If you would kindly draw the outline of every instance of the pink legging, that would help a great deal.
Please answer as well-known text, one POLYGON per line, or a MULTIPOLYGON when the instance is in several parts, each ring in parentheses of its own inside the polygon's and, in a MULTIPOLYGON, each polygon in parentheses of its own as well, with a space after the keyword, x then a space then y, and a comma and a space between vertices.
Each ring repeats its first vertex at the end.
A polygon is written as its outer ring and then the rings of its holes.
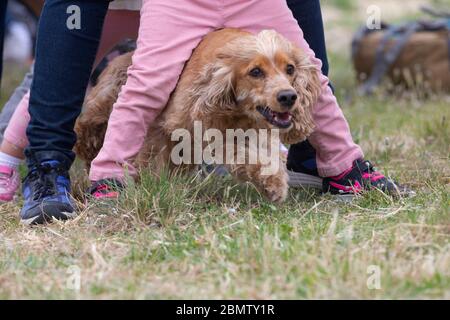
MULTIPOLYGON (((137 173, 132 163, 142 146, 149 125, 163 109, 176 85, 185 63, 189 58, 193 50, 206 34, 216 29, 226 27, 241 28, 255 33, 265 29, 274 29, 305 50, 312 58, 320 73, 321 61, 316 58, 304 39, 303 34, 284 0, 143 0, 137 50, 133 57, 132 64, 128 70, 128 80, 123 87, 115 104, 110 118, 103 147, 97 157, 92 163, 90 177, 92 181, 108 178, 124 178, 124 168, 132 177, 137 173)), ((354 160, 363 156, 361 149, 354 143, 347 123, 328 84, 328 79, 321 74, 321 80, 323 91, 317 104, 314 109, 315 131, 309 140, 317 151, 317 161, 319 172, 322 176, 336 176, 351 166, 354 160)))
MULTIPOLYGON (((118 44, 127 39, 137 39, 139 27, 140 14, 139 11, 119 10, 109 10, 105 19, 102 35, 94 66, 94 69, 103 58, 118 44)), ((26 133, 26 129, 30 120, 30 116, 28 112, 29 96, 29 91, 22 99, 15 111, 9 123, 4 135, 4 139, 11 144, 23 150, 28 144, 26 133)))

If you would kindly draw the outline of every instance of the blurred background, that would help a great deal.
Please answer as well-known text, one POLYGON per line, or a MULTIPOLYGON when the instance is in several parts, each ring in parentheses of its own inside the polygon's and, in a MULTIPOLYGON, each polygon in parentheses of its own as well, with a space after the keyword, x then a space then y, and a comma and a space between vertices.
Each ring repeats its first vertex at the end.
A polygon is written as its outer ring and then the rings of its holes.
POLYGON ((5 31, 3 59, 4 61, 4 66, 2 82, 0 94, 0 110, 11 93, 22 80, 24 75, 29 68, 32 62, 34 54, 34 45, 36 38, 37 26, 38 18, 43 1, 39 0, 28 0, 24 1, 10 0, 7 7, 5 31))
MULTIPOLYGON (((364 27, 374 12, 378 7, 381 20, 385 23, 393 25, 399 25, 408 22, 437 19, 443 17, 432 17, 421 10, 422 7, 434 8, 437 13, 444 14, 450 12, 450 0, 321 0, 326 34, 326 39, 330 63, 330 77, 337 90, 338 95, 344 93, 348 94, 356 89, 357 85, 356 81, 359 75, 355 70, 352 58, 352 40, 360 28, 364 27)), ((6 99, 28 68, 33 58, 38 16, 43 0, 10 0, 8 4, 6 31, 4 43, 4 52, 5 68, 1 93, 1 104, 6 99)), ((370 50, 375 51, 377 46, 371 46, 370 50)))

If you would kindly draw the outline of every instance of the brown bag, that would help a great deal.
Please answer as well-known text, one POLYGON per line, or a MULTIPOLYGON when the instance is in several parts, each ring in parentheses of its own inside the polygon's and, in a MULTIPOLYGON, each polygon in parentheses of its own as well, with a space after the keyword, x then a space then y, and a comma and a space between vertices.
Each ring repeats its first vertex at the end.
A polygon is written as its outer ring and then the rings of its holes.
POLYGON ((450 34, 449 30, 450 20, 443 19, 429 22, 415 22, 399 26, 393 26, 383 25, 381 30, 373 30, 363 29, 355 36, 352 46, 353 63, 358 79, 361 83, 360 91, 364 94, 371 93, 386 75, 394 85, 400 85, 407 88, 419 86, 428 90, 450 92, 450 34))

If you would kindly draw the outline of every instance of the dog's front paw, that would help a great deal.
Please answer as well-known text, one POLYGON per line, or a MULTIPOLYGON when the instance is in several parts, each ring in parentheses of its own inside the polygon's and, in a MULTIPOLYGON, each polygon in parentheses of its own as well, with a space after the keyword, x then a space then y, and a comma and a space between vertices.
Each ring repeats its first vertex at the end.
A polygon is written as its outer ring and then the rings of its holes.
POLYGON ((277 174, 266 177, 263 181, 261 186, 263 192, 268 199, 273 202, 277 203, 281 203, 285 201, 287 197, 288 193, 288 176, 283 172, 277 174))

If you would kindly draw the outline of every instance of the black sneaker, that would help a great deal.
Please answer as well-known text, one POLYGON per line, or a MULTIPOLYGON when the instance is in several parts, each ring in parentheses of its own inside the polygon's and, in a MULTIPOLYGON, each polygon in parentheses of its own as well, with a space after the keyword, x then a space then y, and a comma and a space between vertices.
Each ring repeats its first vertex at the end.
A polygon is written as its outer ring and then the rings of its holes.
POLYGON ((323 182, 317 171, 316 156, 316 152, 308 141, 305 141, 298 144, 292 145, 289 149, 287 165, 289 180, 288 184, 292 187, 310 187, 323 190, 322 189, 323 182))
POLYGON ((394 196, 400 196, 402 197, 415 195, 415 192, 406 187, 398 185, 396 182, 377 171, 371 163, 367 160, 359 159, 354 162, 353 166, 339 175, 334 177, 328 177, 323 179, 323 191, 338 195, 347 196, 353 196, 361 193, 366 190, 378 189, 387 194, 394 196))
POLYGON ((46 222, 51 222, 53 218, 60 220, 66 220, 75 216, 74 206, 70 194, 71 185, 68 170, 59 161, 53 160, 49 160, 41 163, 31 170, 23 182, 22 192, 24 199, 24 203, 20 213, 21 222, 27 224, 42 224, 46 222))

